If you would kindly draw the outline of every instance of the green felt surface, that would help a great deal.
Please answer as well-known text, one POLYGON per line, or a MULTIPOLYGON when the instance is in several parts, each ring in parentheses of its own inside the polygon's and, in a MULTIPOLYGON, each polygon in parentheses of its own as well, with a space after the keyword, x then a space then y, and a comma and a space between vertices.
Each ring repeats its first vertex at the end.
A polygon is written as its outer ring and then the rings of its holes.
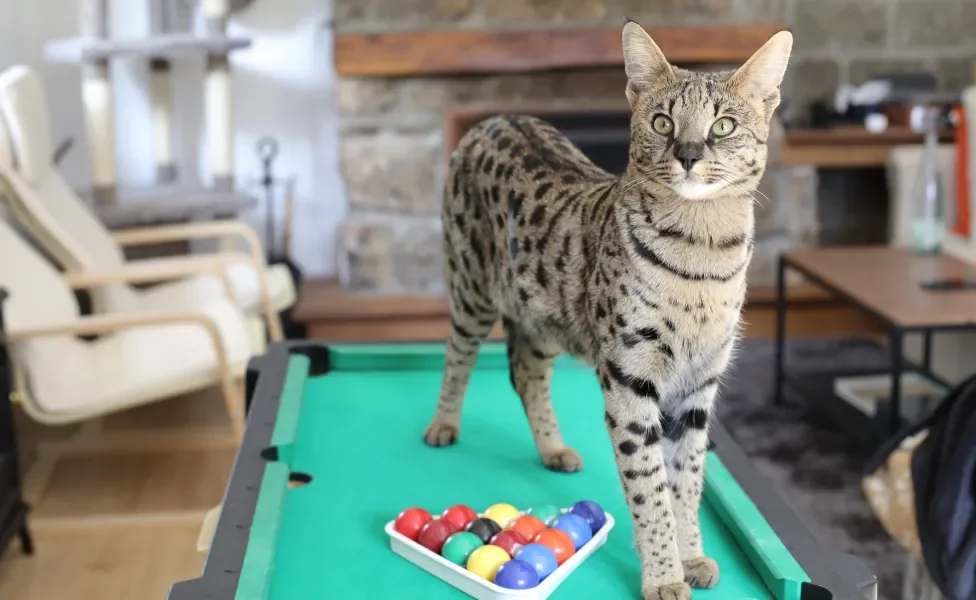
MULTIPOLYGON (((463 414, 461 439, 457 445, 442 449, 428 448, 420 438, 433 412, 440 386, 441 364, 435 357, 403 347, 384 358, 360 349, 335 355, 330 373, 306 379, 297 373, 307 362, 291 369, 274 437, 292 470, 311 474, 314 480, 303 488, 267 491, 266 486, 283 486, 279 472, 266 475, 258 507, 249 547, 250 567, 246 561, 237 598, 281 600, 316 598, 463 598, 467 596, 391 552, 383 526, 406 506, 422 506, 435 513, 456 502, 481 510, 495 502, 509 502, 521 508, 543 501, 567 506, 580 499, 594 499, 618 520, 606 545, 580 566, 557 590, 551 598, 640 598, 638 557, 634 548, 629 516, 604 424, 600 389, 591 371, 566 364, 555 372, 552 385, 554 401, 566 441, 583 454, 584 470, 576 474, 551 473, 542 466, 534 447, 529 428, 496 347, 487 349, 472 377, 463 414)), ((715 456, 711 456, 701 517, 706 552, 720 563, 723 576, 717 589, 693 591, 695 600, 789 600, 796 597, 782 578, 806 578, 789 555, 715 456)))

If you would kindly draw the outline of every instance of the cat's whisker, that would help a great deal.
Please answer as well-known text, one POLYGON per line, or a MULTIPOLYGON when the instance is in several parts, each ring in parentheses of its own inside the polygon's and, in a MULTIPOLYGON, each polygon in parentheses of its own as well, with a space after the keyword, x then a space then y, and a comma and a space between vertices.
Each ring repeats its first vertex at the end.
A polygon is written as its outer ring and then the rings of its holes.
POLYGON ((636 181, 628 186, 621 191, 624 192, 624 193, 635 187, 644 183, 645 183, 651 179, 648 177, 643 179, 636 181))
POLYGON ((770 198, 756 188, 750 188, 736 182, 729 177, 720 174, 719 178, 732 188, 740 192, 749 196, 757 204, 762 208, 766 208, 759 199, 755 197, 754 193, 758 193, 769 202, 770 198))

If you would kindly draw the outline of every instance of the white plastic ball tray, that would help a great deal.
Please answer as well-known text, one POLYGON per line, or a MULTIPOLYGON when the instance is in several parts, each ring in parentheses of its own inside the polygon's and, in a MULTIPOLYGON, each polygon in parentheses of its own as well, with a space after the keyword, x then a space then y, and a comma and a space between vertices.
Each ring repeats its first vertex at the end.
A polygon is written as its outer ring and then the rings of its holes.
MULTIPOLYGON (((395 519, 386 524, 385 530, 390 540, 390 547, 394 552, 412 563, 465 593, 479 600, 543 600, 549 597, 564 580, 591 555, 605 543, 614 524, 614 519, 609 513, 605 513, 606 522, 602 528, 596 532, 590 540, 536 587, 523 590, 515 590, 503 588, 472 573, 463 567, 453 563, 436 553, 402 535, 394 529, 395 519)), ((569 511, 562 509, 563 514, 569 511)))

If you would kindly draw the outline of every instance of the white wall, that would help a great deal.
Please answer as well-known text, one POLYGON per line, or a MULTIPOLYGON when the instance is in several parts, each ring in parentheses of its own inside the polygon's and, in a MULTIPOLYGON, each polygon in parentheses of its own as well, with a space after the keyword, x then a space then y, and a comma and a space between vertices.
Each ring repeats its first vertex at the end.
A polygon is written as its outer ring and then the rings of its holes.
MULTIPOLYGON (((234 111, 237 134, 235 156, 238 190, 254 193, 263 201, 263 193, 255 181, 261 172, 254 148, 257 140, 266 134, 277 138, 281 150, 275 166, 277 175, 297 177, 293 241, 295 257, 308 276, 333 274, 335 229, 345 210, 344 191, 338 171, 337 144, 337 117, 332 92, 331 32, 325 27, 331 4, 320 0, 255 0, 249 8, 233 16, 229 31, 252 37, 252 47, 232 54, 234 111)), ((45 41, 77 36, 78 0, 0 0, 0 69, 21 62, 39 71, 48 89, 54 143, 73 136, 76 144, 60 168, 73 186, 86 188, 91 180, 80 100, 80 75, 76 66, 47 63, 42 54, 45 41)), ((151 183, 155 168, 151 154, 151 127, 146 64, 141 60, 114 61, 112 71, 115 88, 118 175, 120 184, 137 186, 151 183)), ((181 174, 206 176, 203 130, 201 125, 203 61, 195 58, 182 60, 175 65, 175 151, 181 174)), ((112 0, 112 31, 115 36, 142 36, 150 29, 149 0, 112 0)), ((242 216, 265 235, 263 202, 256 211, 242 216)))

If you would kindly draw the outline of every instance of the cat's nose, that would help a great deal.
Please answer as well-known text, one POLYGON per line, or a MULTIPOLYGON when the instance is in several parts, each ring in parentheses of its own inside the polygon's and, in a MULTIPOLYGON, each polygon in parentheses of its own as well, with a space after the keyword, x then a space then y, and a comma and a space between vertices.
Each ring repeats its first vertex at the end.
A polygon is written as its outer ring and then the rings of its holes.
POLYGON ((675 149, 675 157, 681 164, 686 171, 690 171, 698 161, 702 159, 705 144, 701 142, 690 143, 686 142, 676 144, 675 149))

